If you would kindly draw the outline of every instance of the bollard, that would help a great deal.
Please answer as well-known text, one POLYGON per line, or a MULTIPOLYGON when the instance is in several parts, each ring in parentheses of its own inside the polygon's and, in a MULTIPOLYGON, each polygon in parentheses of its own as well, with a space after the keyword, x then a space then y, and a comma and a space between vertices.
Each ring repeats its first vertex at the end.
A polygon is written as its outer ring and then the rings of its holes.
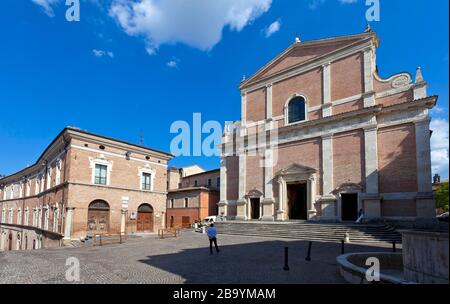
POLYGON ((341 240, 341 254, 344 254, 345 252, 345 247, 344 249, 345 244, 344 246, 344 240, 341 240))
POLYGON ((309 242, 307 256, 305 259, 307 261, 311 261, 311 257, 310 254, 311 256, 311 251, 312 243, 310 240, 309 242))
POLYGON ((288 271, 289 271, 288 260, 288 247, 285 247, 285 266, 284 264, 283 270, 288 271))
POLYGON ((205 234, 206 232, 206 227, 204 226, 202 226, 202 233, 205 234))
POLYGON ((393 241, 392 247, 393 246, 392 248, 394 253, 396 252, 396 241, 393 241))

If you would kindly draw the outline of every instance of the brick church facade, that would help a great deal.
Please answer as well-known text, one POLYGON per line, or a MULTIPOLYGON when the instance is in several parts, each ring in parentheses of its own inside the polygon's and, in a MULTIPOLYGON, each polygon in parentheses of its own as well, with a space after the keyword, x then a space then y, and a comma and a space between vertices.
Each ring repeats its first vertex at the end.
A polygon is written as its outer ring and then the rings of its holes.
POLYGON ((167 163, 173 156, 168 153, 83 131, 77 128, 67 127, 58 135, 42 154, 36 163, 14 174, 0 179, 0 250, 38 249, 45 247, 57 247, 64 243, 96 234, 130 234, 142 232, 152 232, 165 226, 165 220, 167 189, 167 163))
POLYGON ((340 221, 355 220, 359 211, 363 209, 366 218, 404 220, 430 219, 435 216, 435 203, 432 192, 431 177, 429 111, 437 103, 437 96, 427 96, 427 85, 423 78, 421 69, 417 68, 414 80, 409 73, 401 73, 385 78, 379 75, 376 63, 376 51, 380 41, 377 35, 369 29, 361 34, 303 42, 299 39, 253 75, 240 83, 242 120, 227 125, 223 136, 220 178, 221 184, 219 215, 238 220, 323 220, 340 221))

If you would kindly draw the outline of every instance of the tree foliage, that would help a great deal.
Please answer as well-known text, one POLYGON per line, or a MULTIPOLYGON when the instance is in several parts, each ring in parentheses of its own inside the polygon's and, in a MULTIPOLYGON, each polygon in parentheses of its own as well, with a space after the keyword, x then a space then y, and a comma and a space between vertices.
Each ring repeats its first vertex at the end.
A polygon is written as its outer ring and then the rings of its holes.
POLYGON ((446 212, 450 211, 449 210, 449 183, 448 182, 441 184, 436 191, 436 204, 437 208, 443 209, 446 212))

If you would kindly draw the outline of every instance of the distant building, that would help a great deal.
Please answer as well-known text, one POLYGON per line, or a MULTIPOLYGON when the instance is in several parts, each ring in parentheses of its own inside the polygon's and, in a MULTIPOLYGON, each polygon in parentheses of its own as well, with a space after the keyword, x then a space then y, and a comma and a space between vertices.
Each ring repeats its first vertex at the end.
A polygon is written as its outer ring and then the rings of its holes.
POLYGON ((191 225, 194 221, 203 219, 208 216, 217 215, 218 211, 218 207, 220 183, 220 169, 205 171, 199 167, 197 165, 193 171, 193 167, 181 168, 180 169, 174 168, 169 169, 168 178, 168 182, 170 186, 167 197, 167 226, 171 227, 178 226, 186 227, 191 225))
POLYGON ((0 179, 0 250, 34 249, 59 246, 63 243, 97 234, 107 234, 151 232, 165 226, 165 218, 167 195, 167 162, 174 156, 165 152, 95 134, 71 127, 67 127, 57 136, 41 155, 35 164, 9 176, 0 179))

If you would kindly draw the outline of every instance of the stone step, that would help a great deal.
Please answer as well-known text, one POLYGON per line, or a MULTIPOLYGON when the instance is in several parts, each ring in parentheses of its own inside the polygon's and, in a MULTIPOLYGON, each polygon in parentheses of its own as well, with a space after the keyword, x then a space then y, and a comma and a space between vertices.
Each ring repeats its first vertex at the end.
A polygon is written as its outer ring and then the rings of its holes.
POLYGON ((394 242, 401 243, 401 235, 391 227, 386 225, 371 225, 349 224, 329 224, 307 223, 303 222, 295 223, 284 223, 250 222, 217 222, 216 226, 219 234, 243 235, 267 237, 286 238, 307 240, 316 241, 323 241, 340 242, 344 237, 347 232, 351 242, 358 243, 394 242))

